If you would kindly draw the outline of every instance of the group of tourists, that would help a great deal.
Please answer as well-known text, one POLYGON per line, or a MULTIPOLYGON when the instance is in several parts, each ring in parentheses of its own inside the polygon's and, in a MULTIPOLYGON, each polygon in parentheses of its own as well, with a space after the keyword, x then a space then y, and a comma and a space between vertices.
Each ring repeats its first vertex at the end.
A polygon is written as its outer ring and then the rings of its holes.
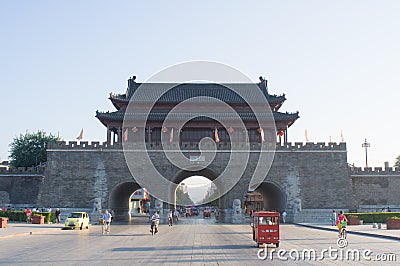
MULTIPOLYGON (((151 221, 150 231, 153 235, 159 232, 158 228, 160 217, 157 211, 156 211, 149 217, 150 223, 151 221)), ((169 211, 168 216, 168 226, 173 226, 173 222, 174 223, 178 222, 180 213, 179 212, 179 211, 175 209, 174 211, 172 210, 169 211)))

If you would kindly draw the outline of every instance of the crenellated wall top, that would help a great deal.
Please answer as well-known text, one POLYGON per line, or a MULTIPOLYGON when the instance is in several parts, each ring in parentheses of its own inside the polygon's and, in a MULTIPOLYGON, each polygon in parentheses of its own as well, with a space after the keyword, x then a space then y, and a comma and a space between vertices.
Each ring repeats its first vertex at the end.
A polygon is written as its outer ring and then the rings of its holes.
POLYGON ((17 167, 19 168, 14 168, 4 169, 0 168, 0 174, 43 174, 45 170, 45 167, 17 167))
MULTIPOLYGON (((262 147, 271 150, 275 148, 277 152, 288 151, 339 151, 346 152, 346 143, 326 143, 322 142, 314 143, 309 142, 305 143, 299 142, 282 144, 264 143, 257 143, 233 142, 232 144, 228 143, 217 143, 215 144, 218 150, 242 149, 247 149, 248 147, 252 150, 258 150, 262 147)), ((53 143, 49 143, 48 148, 49 151, 56 150, 82 150, 120 149, 124 146, 125 147, 134 149, 140 147, 140 145, 136 143, 124 143, 124 145, 119 143, 111 144, 104 142, 92 141, 94 142, 80 141, 81 142, 73 141, 68 142, 62 141, 53 143)), ((173 148, 185 150, 195 150, 199 149, 199 142, 183 142, 179 145, 178 143, 169 143, 165 144, 170 148, 173 148)), ((155 142, 153 143, 147 143, 145 147, 149 150, 162 150, 164 146, 159 142, 155 142)), ((212 148, 214 145, 210 143, 206 143, 203 148, 212 148)))
POLYGON ((356 167, 350 166, 350 174, 356 176, 364 176, 383 175, 381 174, 388 175, 386 174, 400 175, 400 168, 388 167, 384 168, 380 167, 376 167, 372 168, 373 167, 363 167, 365 168, 360 167, 356 167))

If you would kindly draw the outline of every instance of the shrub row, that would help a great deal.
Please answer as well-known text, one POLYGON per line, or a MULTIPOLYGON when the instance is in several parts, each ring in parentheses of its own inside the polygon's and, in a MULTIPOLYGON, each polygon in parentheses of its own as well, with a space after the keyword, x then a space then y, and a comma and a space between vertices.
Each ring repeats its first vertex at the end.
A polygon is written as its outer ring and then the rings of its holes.
MULTIPOLYGON (((12 211, 9 210, 5 211, 0 211, 0 217, 8 217, 9 219, 9 221, 14 221, 25 222, 26 220, 26 216, 25 211, 12 211)), ((34 215, 45 216, 45 221, 46 223, 51 222, 55 222, 56 219, 55 214, 56 213, 50 212, 36 212, 32 214, 34 215)))
POLYGON ((365 223, 386 223, 386 220, 389 218, 396 217, 400 217, 400 212, 367 212, 363 213, 345 213, 346 217, 352 216, 356 216, 365 223))

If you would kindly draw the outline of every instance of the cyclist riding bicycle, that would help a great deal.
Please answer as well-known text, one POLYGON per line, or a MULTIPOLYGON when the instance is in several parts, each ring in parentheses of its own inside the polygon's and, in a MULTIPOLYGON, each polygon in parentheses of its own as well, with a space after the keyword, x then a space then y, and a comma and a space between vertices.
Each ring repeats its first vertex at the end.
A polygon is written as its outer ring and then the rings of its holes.
POLYGON ((27 208, 25 212, 26 216, 26 221, 27 223, 31 223, 32 221, 32 212, 30 208, 27 208))
POLYGON ((345 229, 348 221, 346 217, 343 213, 343 211, 340 211, 338 216, 337 219, 336 223, 338 228, 339 233, 339 237, 341 237, 343 232, 343 229, 345 229))
POLYGON ((103 218, 103 223, 105 223, 105 232, 108 233, 110 232, 110 227, 112 215, 107 211, 109 210, 105 210, 103 214, 102 220, 103 218))
POLYGON ((153 212, 155 213, 151 216, 150 220, 151 222, 151 227, 150 231, 152 234, 153 235, 157 233, 158 232, 159 216, 157 212, 153 212))

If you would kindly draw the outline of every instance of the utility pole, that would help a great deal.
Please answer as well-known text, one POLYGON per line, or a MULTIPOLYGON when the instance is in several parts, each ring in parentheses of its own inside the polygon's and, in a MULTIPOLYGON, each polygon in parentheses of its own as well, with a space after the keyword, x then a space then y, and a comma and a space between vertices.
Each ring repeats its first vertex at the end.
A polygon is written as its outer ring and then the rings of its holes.
POLYGON ((370 143, 367 142, 367 140, 366 138, 363 144, 362 142, 362 147, 365 148, 365 155, 366 165, 366 169, 368 166, 368 161, 367 150, 370 146, 370 143))

